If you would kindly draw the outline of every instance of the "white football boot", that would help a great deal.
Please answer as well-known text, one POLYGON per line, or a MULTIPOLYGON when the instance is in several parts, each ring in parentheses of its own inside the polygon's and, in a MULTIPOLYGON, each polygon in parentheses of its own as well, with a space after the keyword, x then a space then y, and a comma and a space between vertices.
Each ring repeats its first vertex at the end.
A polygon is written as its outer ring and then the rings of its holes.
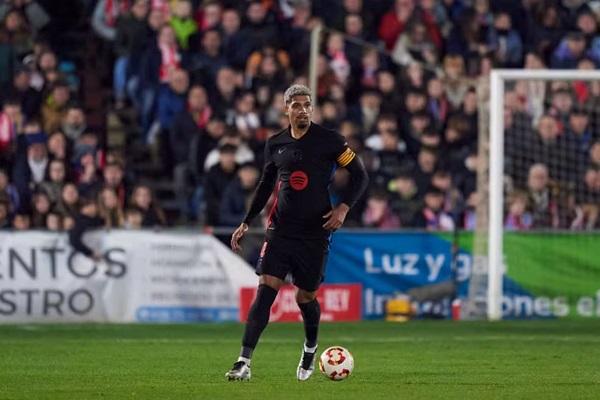
POLYGON ((251 373, 250 366, 246 362, 242 361, 238 361, 234 363, 234 364, 231 370, 226 373, 225 376, 229 381, 249 381, 251 378, 251 373))
POLYGON ((297 368, 297 379, 300 381, 305 381, 309 379, 314 371, 314 367, 316 354, 316 347, 314 352, 305 352, 303 349, 298 367, 297 368))

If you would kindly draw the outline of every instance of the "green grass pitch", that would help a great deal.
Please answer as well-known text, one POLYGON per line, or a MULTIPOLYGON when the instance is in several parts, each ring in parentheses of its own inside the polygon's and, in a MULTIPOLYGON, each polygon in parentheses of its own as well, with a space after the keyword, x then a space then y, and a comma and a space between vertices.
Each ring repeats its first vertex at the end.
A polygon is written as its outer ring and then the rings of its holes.
POLYGON ((295 376, 303 335, 301 324, 271 324, 266 330, 254 356, 252 382, 226 382, 223 375, 238 355, 242 324, 140 325, 42 325, 0 326, 0 399, 350 399, 600 399, 600 321, 565 320, 561 321, 520 321, 495 323, 438 321, 413 321, 406 323, 371 322, 322 324, 320 349, 333 345, 346 346, 355 356, 354 374, 343 382, 330 382, 318 372, 307 382, 297 382, 295 376))

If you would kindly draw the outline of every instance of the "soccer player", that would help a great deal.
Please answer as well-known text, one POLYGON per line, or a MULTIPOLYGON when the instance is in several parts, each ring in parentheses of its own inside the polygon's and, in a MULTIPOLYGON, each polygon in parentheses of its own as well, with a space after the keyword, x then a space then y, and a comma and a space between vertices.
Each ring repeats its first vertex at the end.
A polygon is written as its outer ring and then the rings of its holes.
POLYGON ((303 382, 313 374, 320 314, 320 307, 316 298, 317 290, 324 277, 324 270, 329 249, 331 233, 341 227, 349 210, 363 193, 368 183, 367 173, 361 161, 349 147, 341 135, 311 122, 313 109, 310 89, 302 85, 291 85, 284 94, 285 112, 289 119, 290 126, 267 140, 265 147, 265 161, 261 178, 246 216, 231 238, 231 246, 234 251, 240 251, 239 242, 247 230, 250 222, 262 211, 275 187, 276 199, 269 213, 269 222, 257 269, 260 276, 256 298, 250 310, 242 342, 241 355, 226 376, 229 380, 249 380, 251 376, 250 368, 252 353, 269 319, 270 309, 287 274, 290 274, 297 289, 296 299, 304 321, 305 341, 296 377, 303 382), (346 168, 350 173, 350 181, 340 203, 332 208, 328 188, 337 167, 346 168))

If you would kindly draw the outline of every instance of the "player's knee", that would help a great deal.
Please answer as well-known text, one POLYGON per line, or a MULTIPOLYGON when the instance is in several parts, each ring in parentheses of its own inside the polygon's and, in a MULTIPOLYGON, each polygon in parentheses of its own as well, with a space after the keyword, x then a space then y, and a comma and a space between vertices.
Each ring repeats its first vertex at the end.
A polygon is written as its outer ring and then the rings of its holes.
POLYGON ((317 296, 317 291, 311 292, 306 291, 301 289, 299 289, 296 294, 296 299, 297 303, 307 303, 313 301, 317 296))
POLYGON ((273 289, 278 291, 280 289, 284 282, 280 279, 274 276, 264 274, 262 275, 261 275, 259 279, 259 283, 270 287, 273 289))

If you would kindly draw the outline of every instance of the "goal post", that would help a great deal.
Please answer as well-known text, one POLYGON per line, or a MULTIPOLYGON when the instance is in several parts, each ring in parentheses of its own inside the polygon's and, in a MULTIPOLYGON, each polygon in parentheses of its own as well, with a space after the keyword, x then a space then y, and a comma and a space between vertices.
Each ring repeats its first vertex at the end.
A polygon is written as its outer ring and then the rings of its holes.
MULTIPOLYGON (((489 83, 489 143, 489 174, 488 179, 489 183, 487 209, 488 213, 487 224, 487 238, 487 294, 486 317, 490 320, 498 320, 502 318, 503 279, 504 273, 503 253, 504 217, 505 213, 504 206, 505 199, 504 186, 505 162, 505 146, 504 142, 505 128, 504 114, 505 104, 505 88, 507 82, 518 81, 537 81, 541 82, 562 81, 600 81, 600 70, 515 70, 493 69, 491 73, 489 83)), ((487 146, 486 141, 480 141, 480 146, 487 146)), ((485 129, 485 125, 479 128, 485 129)), ((482 135, 480 131, 480 139, 482 135)))

